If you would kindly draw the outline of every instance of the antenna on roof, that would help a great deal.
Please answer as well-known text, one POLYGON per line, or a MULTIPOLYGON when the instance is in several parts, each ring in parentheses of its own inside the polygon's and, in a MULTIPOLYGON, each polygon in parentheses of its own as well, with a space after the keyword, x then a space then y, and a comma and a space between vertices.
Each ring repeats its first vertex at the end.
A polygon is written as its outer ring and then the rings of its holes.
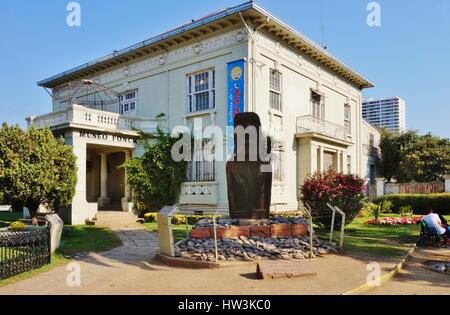
POLYGON ((325 31, 324 20, 324 9, 323 0, 321 0, 321 44, 322 48, 326 50, 327 48, 327 47, 324 42, 324 35, 325 31))

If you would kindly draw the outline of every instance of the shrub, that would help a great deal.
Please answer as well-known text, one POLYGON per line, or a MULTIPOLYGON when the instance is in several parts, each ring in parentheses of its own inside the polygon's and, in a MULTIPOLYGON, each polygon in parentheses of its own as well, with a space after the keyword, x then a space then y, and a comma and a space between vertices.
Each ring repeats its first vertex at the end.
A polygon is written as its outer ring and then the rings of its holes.
POLYGON ((388 200, 392 202, 392 210, 397 213, 400 213, 400 208, 407 206, 411 207, 414 211, 415 214, 420 214, 422 215, 427 214, 430 209, 442 215, 450 215, 450 193, 440 193, 438 194, 406 194, 388 195, 380 197, 374 200, 374 203, 379 204, 385 200, 388 200))
POLYGON ((150 210, 160 209, 168 205, 172 205, 176 203, 180 194, 182 183, 186 181, 186 173, 187 161, 175 161, 172 157, 172 151, 173 147, 179 140, 179 138, 173 138, 158 127, 156 135, 146 136, 144 138, 146 151, 141 158, 132 159, 123 164, 121 167, 126 170, 128 183, 133 191, 133 196, 135 200, 135 209, 141 218, 144 214, 150 210))
POLYGON ((157 222, 157 215, 159 214, 155 213, 146 213, 144 216, 145 223, 146 222, 157 222))
POLYGON ((174 225, 178 225, 185 224, 186 222, 186 221, 185 217, 180 215, 177 215, 173 217, 171 223, 174 225))
POLYGON ((26 226, 23 222, 19 221, 15 221, 17 222, 13 222, 8 228, 9 231, 15 232, 19 232, 24 231, 26 230, 26 226))
MULTIPOLYGON (((327 203, 340 208, 346 215, 346 224, 351 223, 361 210, 363 208, 366 198, 364 194, 365 186, 365 181, 361 178, 357 176, 340 174, 331 170, 324 173, 317 173, 307 178, 301 188, 301 194, 303 203, 307 203, 312 207, 313 213, 313 219, 315 223, 323 227, 329 228, 331 225, 331 210, 327 207, 327 203)), ((340 225, 339 219, 335 225, 340 225)))
POLYGON ((411 206, 407 205, 407 206, 400 207, 399 211, 402 217, 411 216, 413 215, 413 210, 411 206))
POLYGON ((374 221, 379 221, 379 218, 383 212, 382 209, 381 205, 373 204, 374 203, 369 203, 366 207, 367 210, 370 216, 371 215, 374 219, 374 221))

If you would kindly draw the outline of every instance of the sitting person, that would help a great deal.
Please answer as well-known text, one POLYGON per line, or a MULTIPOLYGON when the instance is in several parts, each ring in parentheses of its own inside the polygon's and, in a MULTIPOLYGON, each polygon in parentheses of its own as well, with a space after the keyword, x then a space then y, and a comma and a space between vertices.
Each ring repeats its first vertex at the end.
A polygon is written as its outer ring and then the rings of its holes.
POLYGON ((447 223, 443 223, 439 215, 435 214, 433 210, 430 210, 428 215, 424 217, 422 221, 430 228, 434 229, 438 235, 443 237, 447 239, 450 237, 450 228, 445 224, 447 223))

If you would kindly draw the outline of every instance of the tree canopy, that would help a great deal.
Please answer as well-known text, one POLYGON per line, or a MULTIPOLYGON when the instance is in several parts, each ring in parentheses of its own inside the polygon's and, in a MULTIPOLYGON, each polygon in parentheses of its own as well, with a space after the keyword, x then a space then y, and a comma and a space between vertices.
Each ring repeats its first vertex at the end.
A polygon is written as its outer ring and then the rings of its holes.
POLYGON ((3 202, 18 207, 25 207, 29 209, 33 224, 37 224, 36 215, 41 204, 56 212, 62 208, 69 206, 72 201, 75 191, 77 177, 76 158, 72 152, 72 148, 64 144, 63 139, 55 139, 52 133, 48 128, 44 129, 31 128, 25 131, 17 126, 10 126, 3 124, 0 130, 0 189, 3 195, 3 202))
POLYGON ((389 182, 394 179, 399 182, 431 182, 443 180, 445 175, 450 173, 450 144, 449 139, 439 137, 429 134, 421 136, 415 130, 400 134, 393 133, 387 130, 383 130, 380 145, 382 154, 381 163, 383 175, 389 182))

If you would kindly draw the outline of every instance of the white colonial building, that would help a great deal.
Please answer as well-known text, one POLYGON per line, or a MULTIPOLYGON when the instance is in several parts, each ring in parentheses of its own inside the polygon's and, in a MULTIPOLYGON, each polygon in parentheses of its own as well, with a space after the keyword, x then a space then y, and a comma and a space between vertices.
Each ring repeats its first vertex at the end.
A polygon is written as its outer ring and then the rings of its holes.
MULTIPOLYGON (((182 125, 192 127, 194 119, 202 119, 203 128, 214 125, 225 129, 230 123, 229 113, 245 110, 258 113, 265 128, 277 131, 273 180, 273 210, 296 209, 299 188, 308 174, 332 167, 338 171, 358 174, 373 179, 375 172, 371 148, 379 136, 378 131, 362 120, 362 89, 374 87, 370 81, 307 38, 253 2, 248 3, 220 11, 125 49, 39 82, 40 86, 51 89, 53 94, 53 111, 47 115, 28 118, 29 125, 40 127, 49 126, 55 134, 64 136, 67 143, 73 145, 78 161, 78 183, 72 207, 63 213, 66 223, 79 224, 95 216, 98 210, 118 208, 129 212, 132 206, 132 194, 126 184, 126 174, 118 166, 131 157, 143 155, 143 147, 138 141, 138 129, 152 134, 158 125, 169 129, 182 125), (88 86, 92 85, 105 87, 118 95, 118 103, 103 101, 99 92, 93 101, 88 91, 80 96, 80 82, 88 86)), ((205 207, 227 209, 227 189, 225 167, 226 161, 204 162, 190 163, 189 181, 184 184, 180 193, 180 204, 196 209, 205 207)))

